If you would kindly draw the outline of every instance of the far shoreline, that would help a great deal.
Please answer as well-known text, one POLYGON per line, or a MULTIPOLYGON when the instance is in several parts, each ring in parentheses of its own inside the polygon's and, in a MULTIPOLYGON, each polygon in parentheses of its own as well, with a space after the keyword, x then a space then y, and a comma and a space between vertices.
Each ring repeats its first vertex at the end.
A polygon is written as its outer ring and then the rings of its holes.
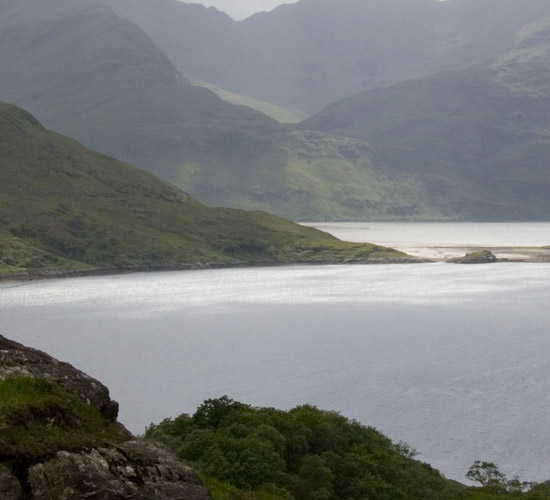
MULTIPOLYGON (((16 283, 52 279, 59 279, 83 277, 112 276, 137 273, 146 273, 224 269, 243 269, 265 267, 320 266, 337 265, 384 265, 442 263, 454 264, 453 259, 469 254, 487 250, 494 254, 497 259, 496 263, 550 263, 550 247, 510 247, 502 246, 498 247, 484 246, 422 246, 396 246, 395 249, 406 253, 407 256, 400 258, 339 261, 310 261, 281 263, 264 261, 236 263, 209 262, 159 266, 136 266, 76 269, 57 269, 33 270, 0 274, 0 283, 16 283)), ((471 263, 462 265, 480 265, 471 263)))
POLYGON ((423 245, 414 246, 410 245, 402 246, 397 245, 395 249, 402 251, 413 257, 424 259, 434 262, 447 262, 451 259, 462 257, 469 254, 487 250, 494 254, 498 262, 531 263, 546 263, 550 262, 550 248, 546 247, 524 247, 468 245, 452 246, 436 245, 438 246, 421 246, 423 245))

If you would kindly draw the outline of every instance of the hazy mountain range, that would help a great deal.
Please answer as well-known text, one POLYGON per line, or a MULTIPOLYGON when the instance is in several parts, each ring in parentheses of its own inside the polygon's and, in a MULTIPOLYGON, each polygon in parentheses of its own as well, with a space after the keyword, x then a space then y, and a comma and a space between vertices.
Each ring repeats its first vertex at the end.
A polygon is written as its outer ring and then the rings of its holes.
POLYGON ((549 219, 547 137, 550 128, 547 97, 550 5, 540 0, 304 0, 237 22, 217 10, 170 0, 3 0, 0 4, 0 100, 15 103, 31 111, 42 123, 91 147, 144 168, 172 182, 208 204, 267 210, 293 219, 459 219, 494 220, 549 219), (229 104, 208 90, 189 83, 198 79, 236 93, 315 114, 299 125, 286 125, 248 107, 229 104))
POLYGON ((312 113, 320 110, 335 100, 354 93, 436 73, 444 70, 457 69, 486 63, 513 44, 515 35, 527 24, 550 14, 550 5, 543 0, 303 0, 293 4, 283 5, 268 13, 258 13, 242 21, 235 21, 223 13, 195 4, 186 4, 173 0, 105 0, 122 15, 139 25, 166 54, 190 77, 217 85, 225 89, 312 113))

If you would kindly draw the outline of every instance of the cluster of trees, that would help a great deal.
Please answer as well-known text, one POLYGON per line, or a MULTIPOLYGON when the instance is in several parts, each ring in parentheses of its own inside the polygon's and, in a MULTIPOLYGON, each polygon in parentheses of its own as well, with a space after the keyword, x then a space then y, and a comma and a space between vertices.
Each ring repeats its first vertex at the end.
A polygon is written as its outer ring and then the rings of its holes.
POLYGON ((501 471, 495 463, 482 461, 475 461, 466 473, 466 478, 481 485, 480 492, 479 500, 486 498, 517 497, 522 497, 534 500, 550 499, 550 483, 537 484, 532 482, 521 481, 517 475, 510 479, 501 471))
POLYGON ((461 497, 462 487, 444 478, 429 466, 414 459, 415 452, 402 443, 396 445, 373 428, 364 426, 337 413, 324 411, 308 405, 300 406, 287 412, 269 408, 255 408, 224 397, 218 399, 208 400, 191 416, 185 414, 147 429, 147 437, 159 440, 173 448, 181 458, 191 463, 207 477, 225 482, 242 491, 267 492, 280 498, 293 498, 297 500, 359 499, 408 500, 452 499, 461 497))
POLYGON ((167 419, 158 425, 152 425, 147 429, 146 437, 163 442, 175 450, 179 457, 193 465, 201 474, 216 500, 470 500, 494 500, 520 497, 524 500, 550 500, 550 488, 548 484, 534 485, 520 482, 518 478, 508 480, 495 464, 488 462, 475 462, 465 476, 469 479, 479 482, 482 487, 468 487, 447 479, 428 465, 415 459, 416 452, 404 443, 395 444, 373 428, 348 419, 335 412, 323 411, 309 405, 299 406, 287 412, 270 408, 255 408, 226 397, 206 400, 191 417, 185 413, 174 419, 167 419))

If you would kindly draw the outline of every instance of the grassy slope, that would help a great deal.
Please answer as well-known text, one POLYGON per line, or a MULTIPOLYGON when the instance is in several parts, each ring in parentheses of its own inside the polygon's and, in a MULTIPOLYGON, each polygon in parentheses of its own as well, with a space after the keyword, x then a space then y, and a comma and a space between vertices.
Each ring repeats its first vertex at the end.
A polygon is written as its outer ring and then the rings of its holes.
POLYGON ((376 153, 364 142, 346 138, 331 138, 317 132, 301 131, 290 132, 284 131, 277 134, 280 148, 267 150, 269 143, 264 143, 265 149, 238 160, 234 159, 230 155, 212 156, 207 159, 189 160, 182 164, 177 184, 188 188, 191 193, 209 205, 218 204, 265 210, 296 220, 326 220, 381 219, 385 220, 414 218, 435 219, 442 217, 427 201, 423 184, 414 176, 382 168, 369 159, 376 153))
POLYGON ((128 435, 122 431, 114 424, 109 422, 94 408, 86 404, 77 396, 66 391, 50 381, 34 378, 16 377, 0 381, 0 399, 3 403, 0 407, 0 461, 32 460, 54 455, 59 450, 73 451, 88 447, 120 442, 128 439, 128 435))
POLYGON ((78 140, 87 146, 149 170, 211 205, 267 210, 289 218, 307 220, 337 219, 394 218, 398 214, 409 213, 423 218, 439 216, 424 202, 422 184, 409 177, 390 176, 371 161, 368 148, 360 144, 350 155, 348 145, 317 134, 312 142, 308 135, 283 126, 268 117, 243 106, 233 106, 206 89, 193 86, 183 79, 174 66, 137 27, 119 18, 107 7, 93 1, 71 0, 20 0, 1 5, 0 30, 4 35, 0 40, 0 100, 16 103, 33 113, 46 126, 78 140))
POLYGON ((204 82, 194 81, 193 85, 204 87, 212 91, 223 100, 233 104, 246 106, 261 112, 281 123, 298 123, 304 120, 307 116, 307 114, 298 110, 282 107, 244 95, 242 95, 222 89, 214 85, 204 82))
POLYGON ((26 269, 104 267, 176 267, 191 264, 216 262, 220 264, 271 263, 360 260, 375 257, 396 257, 402 254, 372 246, 344 243, 329 235, 265 213, 206 207, 172 186, 159 180, 150 174, 108 157, 89 151, 74 141, 44 129, 31 115, 13 106, 2 104, 0 108, 0 272, 13 272, 26 269))
POLYGON ((548 55, 550 24, 547 18, 527 26, 516 37, 514 46, 500 56, 490 68, 439 74, 430 78, 402 83, 391 88, 361 93, 335 103, 317 115, 305 121, 304 127, 366 140, 386 149, 384 156, 387 163, 404 171, 417 174, 424 180, 432 202, 448 213, 459 213, 468 218, 501 220, 546 219, 550 216, 550 200, 546 194, 550 188, 550 172, 547 166, 547 159, 550 152, 550 121, 548 117, 550 70, 548 55))

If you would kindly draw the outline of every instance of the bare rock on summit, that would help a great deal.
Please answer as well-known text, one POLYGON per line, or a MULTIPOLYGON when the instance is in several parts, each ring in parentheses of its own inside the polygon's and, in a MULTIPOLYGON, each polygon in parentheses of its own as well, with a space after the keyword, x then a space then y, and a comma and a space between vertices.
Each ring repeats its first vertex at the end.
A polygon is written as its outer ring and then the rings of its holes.
POLYGON ((211 496, 194 471, 182 463, 172 451, 159 443, 134 437, 116 421, 118 404, 110 399, 108 390, 104 385, 68 364, 59 361, 46 354, 0 336, 0 381, 23 377, 46 380, 55 400, 52 407, 44 407, 45 402, 23 400, 4 407, 0 406, 0 500, 211 500, 211 496), (34 436, 30 441, 24 432, 41 425, 42 431, 41 438, 49 444, 38 452, 32 452, 37 446, 34 436), (61 441, 56 436, 74 432, 81 440, 61 441), (90 413, 96 416, 90 417, 98 428, 88 429, 86 421, 78 419, 90 413), (52 418, 53 410, 62 412, 67 418, 52 418), (114 429, 112 434, 103 434, 104 429, 114 429), (82 414, 80 407, 90 407, 82 414))

